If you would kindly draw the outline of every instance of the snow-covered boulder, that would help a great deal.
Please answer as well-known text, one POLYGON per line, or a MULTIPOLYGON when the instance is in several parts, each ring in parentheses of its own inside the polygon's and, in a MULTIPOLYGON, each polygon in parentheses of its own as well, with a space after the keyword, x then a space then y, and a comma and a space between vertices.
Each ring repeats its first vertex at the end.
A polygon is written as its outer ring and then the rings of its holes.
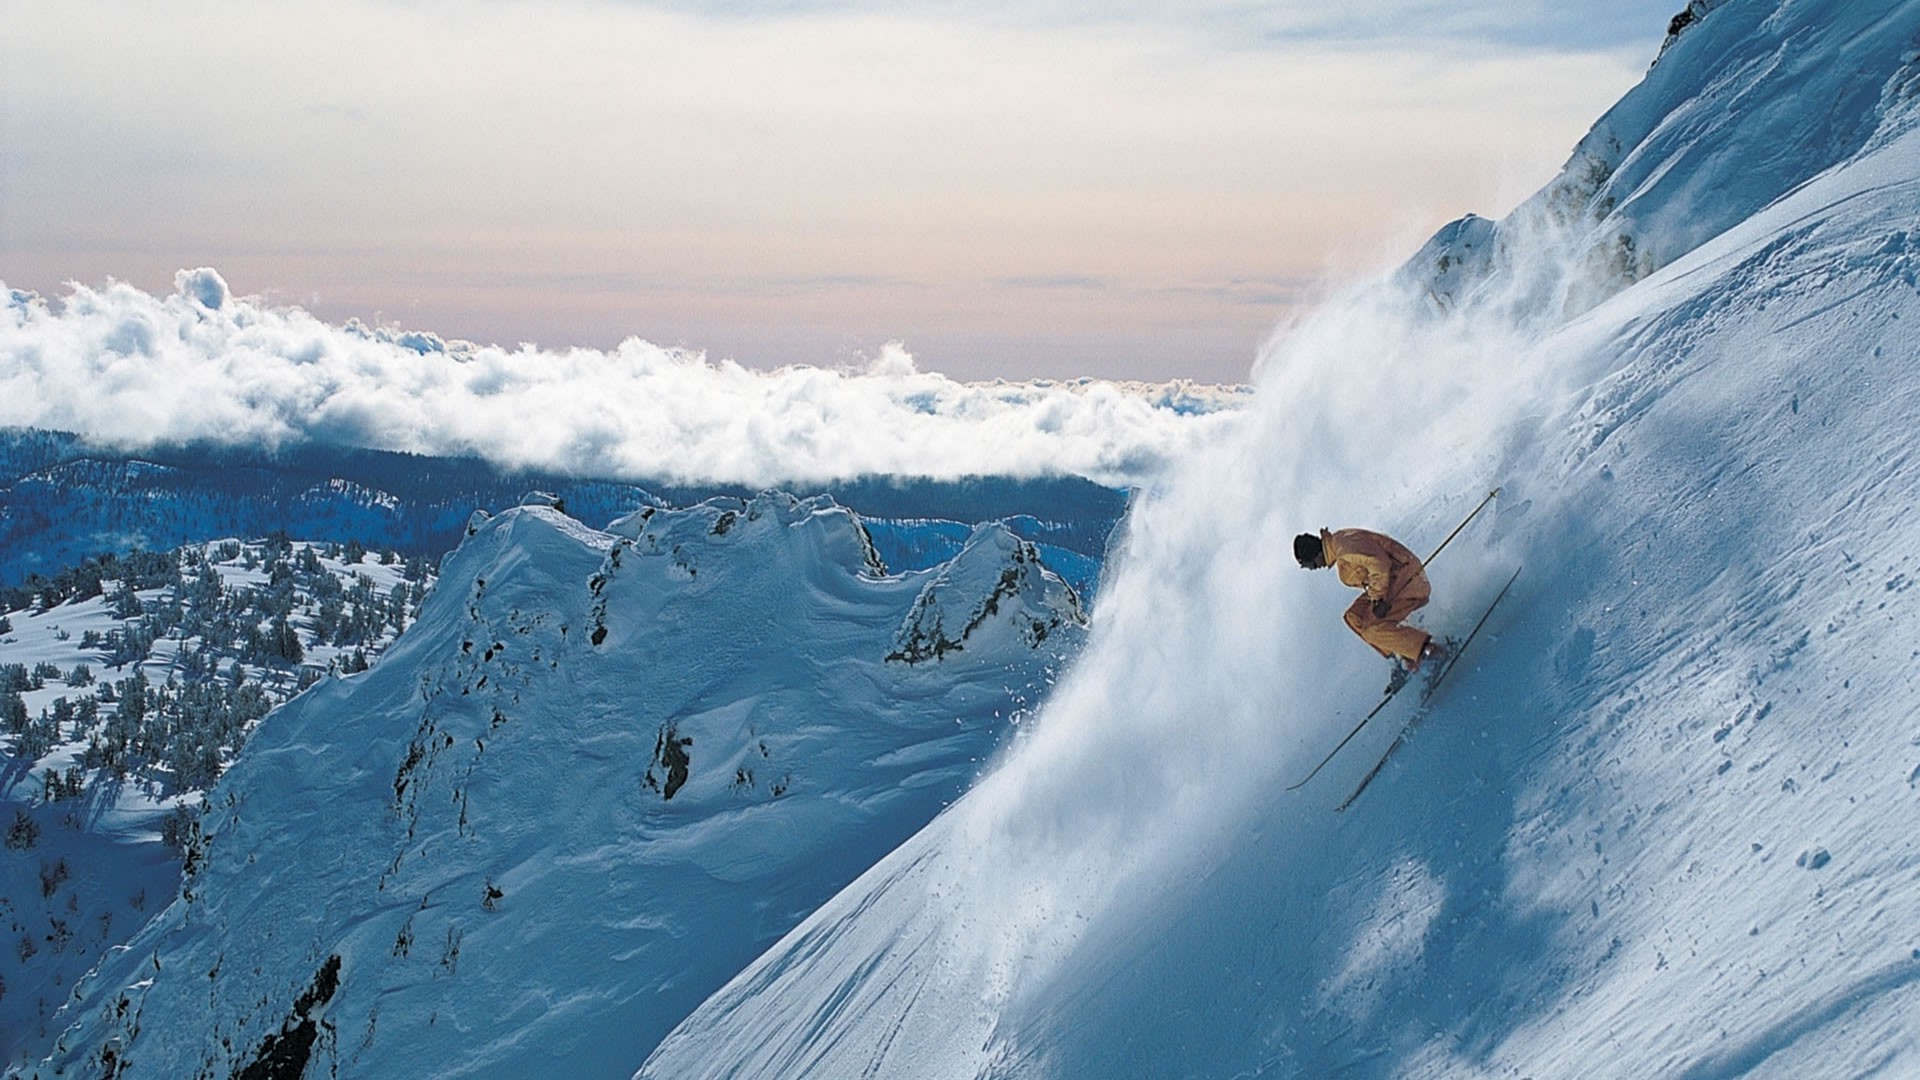
POLYGON ((524 506, 537 506, 550 508, 562 513, 566 513, 566 506, 563 498, 551 492, 540 490, 535 490, 527 493, 521 497, 519 505, 524 506))

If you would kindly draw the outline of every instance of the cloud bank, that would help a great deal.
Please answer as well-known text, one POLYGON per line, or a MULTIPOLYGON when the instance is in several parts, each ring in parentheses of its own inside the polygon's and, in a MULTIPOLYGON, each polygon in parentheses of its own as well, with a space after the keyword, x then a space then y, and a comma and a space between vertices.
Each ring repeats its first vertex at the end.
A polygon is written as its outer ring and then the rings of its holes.
POLYGON ((632 338, 612 350, 487 347, 393 327, 326 323, 303 310, 235 296, 218 273, 204 268, 178 272, 171 295, 155 295, 119 282, 98 289, 74 284, 63 302, 0 286, 0 425, 65 429, 123 449, 191 439, 271 447, 309 442, 437 455, 475 455, 499 464, 600 476, 773 486, 875 475, 930 477, 1077 475, 1115 486, 1149 483, 1168 461, 1238 425, 1249 390, 1187 383, 1139 384, 1095 380, 967 383, 919 370, 904 345, 888 343, 860 369, 793 366, 765 372, 632 338))

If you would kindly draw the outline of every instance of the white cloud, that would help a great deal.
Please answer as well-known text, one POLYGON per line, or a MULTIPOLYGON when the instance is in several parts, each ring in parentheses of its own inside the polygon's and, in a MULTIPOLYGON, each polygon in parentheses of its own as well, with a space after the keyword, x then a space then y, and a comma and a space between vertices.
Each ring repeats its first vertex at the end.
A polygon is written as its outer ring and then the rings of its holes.
POLYGON ((398 328, 327 324, 302 310, 233 295, 219 273, 205 269, 178 272, 174 294, 157 296, 118 282, 98 289, 76 285, 60 304, 12 291, 0 316, 0 424, 64 429, 124 447, 193 439, 268 445, 307 441, 433 454, 471 453, 505 465, 631 477, 771 485, 879 474, 927 476, 1076 474, 1116 486, 1146 482, 1172 457, 1236 424, 1247 391, 1182 383, 1147 385, 1097 381, 964 383, 919 370, 903 343, 889 341, 862 370, 793 366, 765 372, 632 338, 611 351, 485 347, 398 328))

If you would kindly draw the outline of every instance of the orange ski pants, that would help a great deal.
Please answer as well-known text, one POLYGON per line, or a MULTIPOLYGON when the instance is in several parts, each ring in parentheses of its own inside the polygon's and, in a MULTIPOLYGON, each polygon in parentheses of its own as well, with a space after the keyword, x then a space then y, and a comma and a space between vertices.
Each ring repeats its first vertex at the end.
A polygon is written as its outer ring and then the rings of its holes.
POLYGON ((1345 623, 1363 640, 1387 658, 1399 657, 1414 662, 1430 639, 1428 632, 1403 623, 1411 614, 1429 602, 1430 586, 1423 572, 1409 577, 1384 598, 1388 607, 1383 615, 1374 615, 1372 600, 1363 593, 1345 613, 1345 623))

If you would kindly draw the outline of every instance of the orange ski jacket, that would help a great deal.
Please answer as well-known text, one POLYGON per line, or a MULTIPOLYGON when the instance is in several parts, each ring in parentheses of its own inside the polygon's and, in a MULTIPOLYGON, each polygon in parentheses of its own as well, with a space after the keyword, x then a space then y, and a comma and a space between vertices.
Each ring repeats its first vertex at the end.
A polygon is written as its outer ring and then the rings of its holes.
POLYGON ((1415 582, 1425 585, 1424 569, 1419 559, 1406 547, 1390 537, 1365 529, 1350 528, 1334 531, 1320 530, 1324 561, 1335 569, 1341 581, 1351 587, 1361 588, 1370 600, 1394 599, 1415 582))

